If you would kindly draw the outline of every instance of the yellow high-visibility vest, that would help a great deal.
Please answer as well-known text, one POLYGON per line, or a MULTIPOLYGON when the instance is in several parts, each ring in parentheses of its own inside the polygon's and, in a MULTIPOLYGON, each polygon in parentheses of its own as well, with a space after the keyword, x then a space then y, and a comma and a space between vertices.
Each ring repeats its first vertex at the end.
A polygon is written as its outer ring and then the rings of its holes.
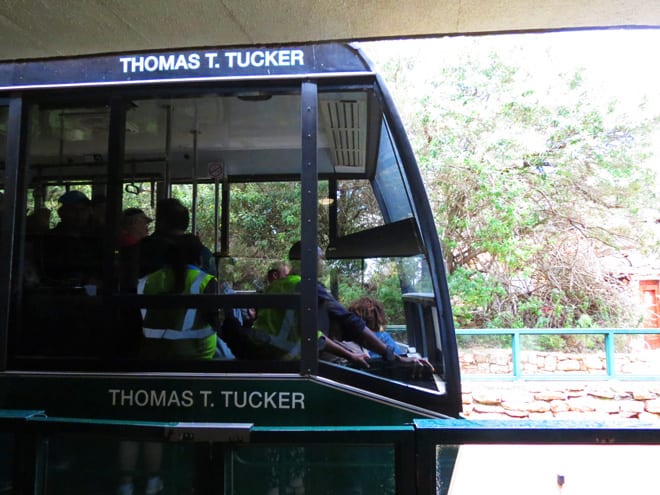
MULTIPOLYGON (((214 356, 217 344, 217 337, 216 332, 200 313, 197 308, 152 308, 143 310, 143 329, 145 357, 161 358, 210 359, 214 356)), ((174 274, 171 268, 167 267, 150 274, 139 280, 138 287, 138 293, 148 295, 166 294, 171 293, 174 282, 174 274)), ((191 265, 187 268, 184 292, 181 294, 202 294, 210 282, 215 277, 191 265)))

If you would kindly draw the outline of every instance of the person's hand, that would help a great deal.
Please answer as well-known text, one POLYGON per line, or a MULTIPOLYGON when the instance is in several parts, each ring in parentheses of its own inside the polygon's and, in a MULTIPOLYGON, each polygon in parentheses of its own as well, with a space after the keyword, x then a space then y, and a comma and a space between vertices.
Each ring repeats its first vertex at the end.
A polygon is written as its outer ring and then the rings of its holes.
POLYGON ((411 357, 399 355, 396 355, 396 361, 402 364, 409 366, 413 368, 413 377, 421 377, 425 369, 429 369, 431 372, 435 372, 433 365, 425 358, 411 357))
POLYGON ((358 352, 351 352, 349 360, 354 364, 361 368, 370 368, 369 361, 370 357, 368 353, 358 352))

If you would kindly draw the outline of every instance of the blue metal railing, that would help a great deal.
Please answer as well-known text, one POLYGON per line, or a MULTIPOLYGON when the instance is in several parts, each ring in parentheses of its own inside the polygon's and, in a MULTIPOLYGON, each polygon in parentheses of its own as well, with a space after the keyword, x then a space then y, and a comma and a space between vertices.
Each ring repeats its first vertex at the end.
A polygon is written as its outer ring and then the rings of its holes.
MULTIPOLYGON (((478 329, 456 329, 456 337, 467 336, 511 336, 512 365, 513 371, 511 375, 501 374, 462 374, 462 379, 494 379, 498 380, 517 379, 553 380, 562 379, 606 379, 645 380, 660 380, 660 375, 649 375, 617 374, 615 366, 615 356, 616 352, 615 341, 616 336, 645 335, 660 335, 660 329, 646 328, 621 329, 617 328, 526 328, 478 329), (522 373, 521 354, 521 339, 522 335, 604 335, 604 341, 606 364, 606 374, 601 375, 580 373, 556 373, 547 375, 535 374, 526 375, 522 373)), ((392 325, 387 327, 387 331, 395 334, 405 331, 405 325, 392 325)))
MULTIPOLYGON (((605 342, 606 372, 605 376, 589 374, 561 374, 562 379, 584 378, 597 379, 601 378, 613 379, 660 380, 660 375, 645 375, 617 374, 615 366, 615 337, 619 335, 624 336, 650 334, 655 335, 660 333, 659 329, 578 328, 523 328, 519 329, 456 329, 457 336, 484 335, 508 335, 512 337, 511 343, 513 374, 510 378, 515 379, 527 378, 540 379, 557 379, 559 374, 545 375, 523 375, 521 364, 521 335, 603 335, 605 342)), ((503 378, 498 375, 498 379, 503 378)))

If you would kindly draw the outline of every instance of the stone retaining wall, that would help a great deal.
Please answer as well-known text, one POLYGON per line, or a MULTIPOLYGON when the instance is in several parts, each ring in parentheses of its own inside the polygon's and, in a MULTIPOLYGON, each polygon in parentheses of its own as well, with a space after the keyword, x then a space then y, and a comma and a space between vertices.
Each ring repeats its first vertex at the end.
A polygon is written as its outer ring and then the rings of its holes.
POLYGON ((465 417, 473 419, 532 419, 545 420, 549 419, 606 421, 611 420, 639 420, 660 424, 660 382, 616 382, 612 381, 598 382, 473 382, 464 380, 462 385, 463 393, 463 411, 465 417))
MULTIPOLYGON (((592 353, 576 354, 521 351, 521 368, 524 375, 542 375, 544 380, 529 380, 506 381, 470 379, 470 375, 487 375, 494 378, 498 375, 512 375, 511 351, 503 349, 472 349, 460 352, 462 379, 464 417, 475 419, 533 419, 592 420, 596 421, 625 420, 650 422, 660 424, 660 381, 628 381, 607 379, 605 355, 592 353), (570 375, 593 374, 596 380, 566 380, 570 375), (553 381, 547 381, 550 374, 553 381)), ((660 375, 660 350, 615 355, 616 374, 660 375)))

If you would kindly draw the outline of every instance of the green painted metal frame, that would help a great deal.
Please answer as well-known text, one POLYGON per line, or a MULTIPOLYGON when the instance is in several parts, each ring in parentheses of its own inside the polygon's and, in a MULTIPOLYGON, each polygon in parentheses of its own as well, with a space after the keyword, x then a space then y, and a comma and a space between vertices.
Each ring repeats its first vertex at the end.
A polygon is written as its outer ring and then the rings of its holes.
POLYGON ((660 445, 660 426, 638 423, 613 424, 607 423, 552 421, 501 421, 441 420, 421 419, 407 425, 383 427, 378 426, 322 427, 255 427, 249 424, 207 424, 139 422, 104 420, 84 420, 65 418, 48 418, 38 411, 6 411, 0 411, 0 432, 9 432, 15 436, 16 467, 15 472, 17 486, 26 493, 36 487, 44 470, 44 453, 40 446, 50 435, 81 435, 123 437, 135 440, 149 440, 167 442, 194 442, 200 445, 213 445, 229 449, 237 445, 297 447, 307 445, 346 446, 357 445, 394 448, 396 493, 437 494, 438 476, 450 476, 449 472, 438 473, 437 446, 457 446, 469 444, 509 445, 516 444, 557 445, 660 445))

